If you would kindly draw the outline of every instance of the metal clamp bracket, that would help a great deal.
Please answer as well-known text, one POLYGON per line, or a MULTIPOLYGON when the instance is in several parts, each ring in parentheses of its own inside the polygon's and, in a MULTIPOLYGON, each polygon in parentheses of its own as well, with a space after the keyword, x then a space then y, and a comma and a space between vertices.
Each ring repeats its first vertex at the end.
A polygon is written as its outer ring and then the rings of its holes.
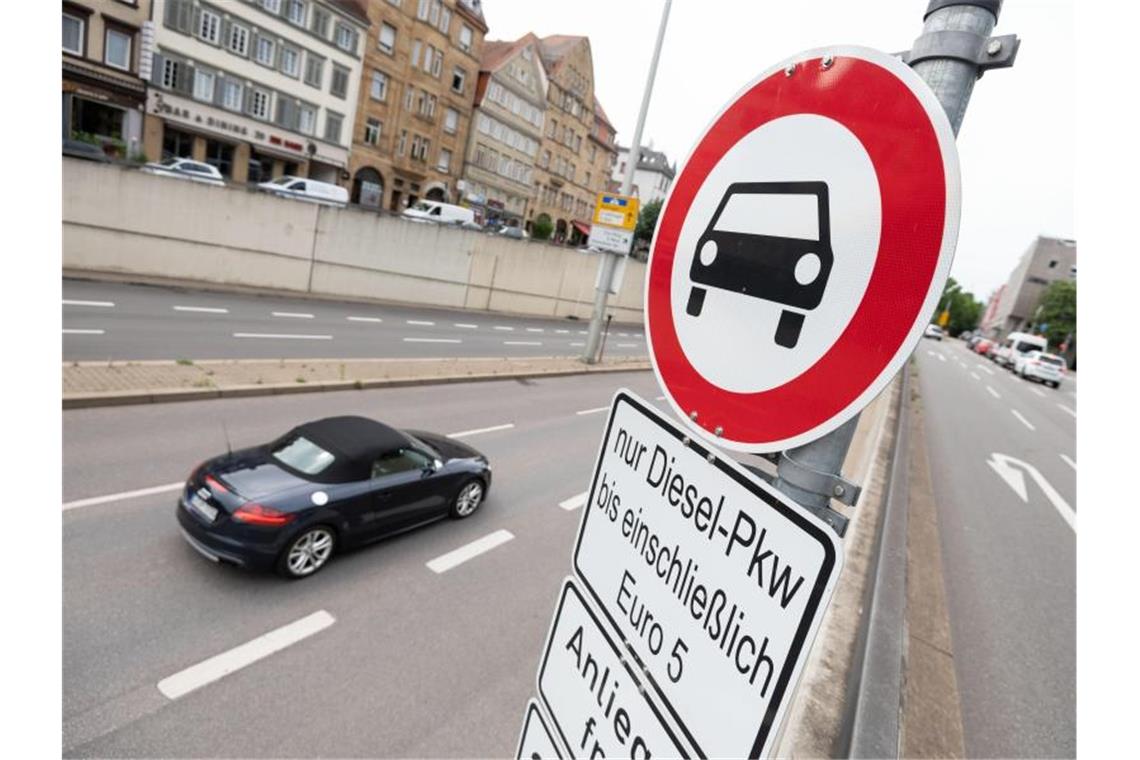
POLYGON ((808 492, 827 496, 849 506, 854 506, 861 492, 861 486, 853 483, 838 475, 815 470, 791 458, 786 451, 780 454, 780 478, 795 487, 808 492))
POLYGON ((986 70, 1013 66, 1020 44, 1016 34, 1005 35, 988 38, 966 31, 945 30, 926 33, 916 39, 912 49, 897 54, 908 66, 929 59, 956 59, 975 65, 980 76, 986 70))

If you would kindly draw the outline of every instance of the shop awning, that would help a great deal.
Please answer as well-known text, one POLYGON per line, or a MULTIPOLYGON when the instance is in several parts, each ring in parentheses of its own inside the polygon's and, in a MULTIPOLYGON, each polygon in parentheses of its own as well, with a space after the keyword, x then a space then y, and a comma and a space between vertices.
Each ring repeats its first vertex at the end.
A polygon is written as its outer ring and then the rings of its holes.
POLYGON ((591 225, 587 223, 577 220, 572 220, 572 225, 583 235, 588 237, 590 233, 591 225))

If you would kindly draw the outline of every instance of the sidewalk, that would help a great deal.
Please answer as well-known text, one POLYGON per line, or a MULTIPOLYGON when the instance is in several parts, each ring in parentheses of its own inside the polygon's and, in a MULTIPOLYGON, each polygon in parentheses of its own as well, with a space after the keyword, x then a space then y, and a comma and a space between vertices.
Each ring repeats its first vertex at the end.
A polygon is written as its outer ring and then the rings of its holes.
POLYGON ((648 359, 608 358, 598 365, 585 365, 575 357, 547 357, 517 358, 496 357, 488 358, 434 359, 256 360, 98 362, 72 362, 63 364, 63 409, 71 408, 335 390, 359 389, 430 383, 465 382, 506 378, 644 370, 651 368, 648 359))

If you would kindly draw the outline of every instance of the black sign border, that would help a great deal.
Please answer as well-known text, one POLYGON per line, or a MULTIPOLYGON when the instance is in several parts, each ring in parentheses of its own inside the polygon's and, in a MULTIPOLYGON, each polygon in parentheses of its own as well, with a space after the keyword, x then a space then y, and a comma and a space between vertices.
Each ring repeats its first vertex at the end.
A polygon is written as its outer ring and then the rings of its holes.
MULTIPOLYGON (((824 549, 824 561, 813 585, 806 609, 794 636, 788 657, 778 676, 772 698, 759 726, 749 757, 757 759, 774 725, 775 719, 812 624, 816 616, 830 577, 837 560, 837 554, 827 528, 810 520, 786 504, 776 495, 726 462, 722 453, 707 446, 700 440, 677 427, 626 389, 621 389, 615 394, 606 426, 573 552, 572 563, 575 574, 615 630, 624 637, 625 632, 609 612, 597 592, 590 584, 579 566, 579 554, 605 455, 618 405, 624 402, 638 410, 670 435, 707 459, 711 453, 717 468, 819 542, 824 549)), ((653 677, 646 671, 646 680, 700 757, 708 757, 653 677)))
POLYGON ((557 714, 542 687, 542 679, 551 649, 554 644, 554 635, 568 595, 572 592, 577 598, 603 636, 617 660, 621 663, 634 685, 639 687, 639 696, 643 698, 676 748, 680 751, 680 757, 687 759, 690 757, 684 745, 673 732, 669 722, 663 716, 655 703, 643 689, 641 680, 637 678, 630 666, 627 659, 611 637, 609 632, 595 613, 590 604, 579 590, 571 577, 564 578, 558 604, 548 634, 536 680, 536 689, 549 714, 560 739, 573 758, 577 756, 558 721, 557 714))
POLYGON ((522 753, 524 742, 530 726, 532 717, 536 717, 546 735, 550 740, 558 760, 565 760, 557 738, 548 726, 538 702, 533 698, 528 701, 523 725, 515 755, 516 760, 524 760, 522 753))

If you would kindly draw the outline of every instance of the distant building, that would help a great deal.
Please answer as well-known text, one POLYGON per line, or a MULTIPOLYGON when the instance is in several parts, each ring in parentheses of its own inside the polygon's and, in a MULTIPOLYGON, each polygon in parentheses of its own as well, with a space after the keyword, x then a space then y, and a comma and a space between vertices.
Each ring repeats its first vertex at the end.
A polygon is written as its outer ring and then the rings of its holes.
POLYGON ((993 337, 1003 337, 1012 332, 1031 332, 1037 329, 1034 317, 1044 292, 1053 281, 1076 279, 1076 244, 1074 240, 1062 239, 1039 236, 1023 255, 1006 284, 996 293, 987 309, 982 326, 986 334, 993 337))
MULTIPOLYGON (((667 194, 676 173, 675 163, 671 165, 663 152, 655 151, 650 147, 642 146, 634 176, 635 193, 643 205, 655 200, 663 200, 667 194)), ((631 149, 627 147, 617 146, 617 159, 613 167, 611 178, 619 185, 623 182, 628 166, 631 149)))

